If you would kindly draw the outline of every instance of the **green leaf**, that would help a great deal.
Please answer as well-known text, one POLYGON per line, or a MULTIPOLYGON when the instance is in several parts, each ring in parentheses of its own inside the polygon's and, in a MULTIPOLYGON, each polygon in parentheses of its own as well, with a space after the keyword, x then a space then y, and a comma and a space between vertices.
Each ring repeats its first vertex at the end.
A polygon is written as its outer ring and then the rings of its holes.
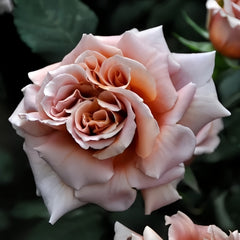
POLYGON ((83 33, 94 32, 97 24, 97 18, 93 11, 92 11, 83 3, 77 0, 50 0, 52 1, 46 0, 18 0, 14 9, 14 22, 23 41, 31 48, 33 52, 39 54, 49 62, 53 62, 60 61, 67 53, 73 49, 80 40, 83 33))
POLYGON ((230 69, 226 71, 219 76, 220 81, 219 88, 219 93, 221 97, 221 99, 225 107, 226 106, 228 108, 236 106, 240 103, 240 70, 230 69))
POLYGON ((13 165, 12 159, 9 153, 2 149, 0 149, 0 184, 5 184, 10 183, 13 179, 14 174, 13 165))
POLYGON ((209 42, 199 42, 188 40, 182 37, 175 33, 174 36, 185 46, 189 48, 194 51, 200 52, 204 52, 213 51, 214 49, 211 43, 209 42))
POLYGON ((39 200, 40 201, 26 201, 18 203, 15 205, 10 214, 16 218, 25 219, 40 218, 44 218, 46 221, 49 217, 49 215, 43 202, 39 200))
POLYGON ((198 33, 204 38, 208 40, 209 38, 209 36, 208 31, 207 31, 203 28, 201 27, 192 20, 186 13, 187 12, 183 12, 183 16, 186 22, 198 33))
POLYGON ((189 166, 185 168, 185 174, 183 182, 192 189, 198 193, 200 193, 200 191, 197 180, 195 177, 195 176, 190 167, 189 166))
POLYGON ((219 227, 225 228, 226 229, 230 229, 233 227, 235 227, 233 222, 230 217, 229 213, 226 208, 226 204, 225 206, 227 193, 226 191, 215 197, 214 204, 214 208, 219 227))
POLYGON ((71 214, 63 217, 56 223, 52 226, 45 220, 41 221, 36 225, 32 227, 24 237, 25 240, 54 240, 52 239, 65 240, 67 239, 72 240, 100 240, 102 236, 105 229, 105 221, 102 211, 98 211, 98 209, 89 205, 87 208, 83 208, 77 211, 79 213, 75 216, 71 214))

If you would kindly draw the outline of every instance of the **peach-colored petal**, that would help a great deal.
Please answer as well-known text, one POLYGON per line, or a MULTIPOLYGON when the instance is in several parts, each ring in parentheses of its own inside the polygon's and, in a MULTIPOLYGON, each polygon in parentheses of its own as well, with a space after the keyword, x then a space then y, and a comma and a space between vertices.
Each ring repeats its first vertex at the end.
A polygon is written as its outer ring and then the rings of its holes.
POLYGON ((198 88, 204 85, 211 79, 214 67, 215 53, 216 52, 205 52, 207 53, 185 54, 172 54, 173 58, 180 64, 180 69, 175 74, 171 75, 172 80, 177 90, 183 87, 189 83, 191 82, 195 84, 198 88))
POLYGON ((41 86, 42 83, 46 76, 48 72, 53 70, 59 67, 60 65, 60 63, 54 63, 56 64, 49 65, 41 69, 31 72, 28 73, 28 76, 31 81, 35 84, 41 86))
POLYGON ((159 178, 163 173, 185 161, 189 159, 193 154, 195 147, 196 142, 195 137, 193 133, 190 129, 180 125, 166 125, 161 127, 160 132, 155 142, 152 152, 148 157, 141 160, 137 162, 137 166, 147 175, 155 178, 159 178))
POLYGON ((92 155, 95 157, 99 159, 106 159, 117 155, 122 153, 131 143, 135 134, 136 130, 135 115, 129 101, 126 101, 126 99, 120 96, 120 98, 119 98, 124 104, 126 108, 127 112, 127 116, 124 122, 124 125, 121 131, 118 135, 114 141, 110 146, 103 150, 92 155))
POLYGON ((176 186, 179 180, 182 180, 180 179, 169 183, 152 188, 148 188, 141 191, 144 199, 145 205, 145 214, 151 214, 151 212, 160 208, 164 206, 172 203, 180 199, 181 199, 176 189, 176 186))
POLYGON ((83 34, 82 38, 78 44, 69 54, 65 56, 61 63, 61 65, 65 65, 69 64, 74 63, 78 56, 85 51, 88 50, 96 51, 100 53, 106 57, 110 57, 117 54, 122 55, 122 51, 117 48, 106 44, 101 41, 96 37, 90 34, 89 35, 85 34, 83 34))
POLYGON ((136 196, 136 192, 129 184, 126 178, 124 171, 120 171, 116 170, 115 173, 109 181, 105 183, 99 184, 94 184, 82 187, 80 190, 75 191, 75 196, 81 201, 94 203, 108 210, 113 211, 123 211, 129 208, 135 200, 136 196))
POLYGON ((46 205, 51 216, 49 222, 53 224, 63 215, 68 212, 85 204, 86 203, 80 201, 74 197, 73 190, 60 179, 52 169, 44 160, 40 158, 38 153, 33 149, 32 145, 32 141, 31 136, 27 137, 24 145, 24 149, 28 157, 34 176, 37 188, 38 193, 40 193, 46 205))
POLYGON ((157 102, 158 100, 158 111, 161 112, 168 110, 173 106, 176 100, 177 96, 175 89, 172 84, 169 74, 168 67, 168 54, 159 52, 153 47, 147 45, 142 41, 138 38, 136 34, 132 32, 126 32, 123 36, 119 42, 118 46, 120 47, 123 52, 124 56, 138 61, 144 65, 152 75, 156 82, 157 91, 158 95, 157 102), (138 50, 141 49, 141 51, 138 50))
POLYGON ((127 81, 121 85, 128 87, 126 86, 130 85, 131 90, 137 93, 141 97, 147 101, 151 101, 155 99, 157 94, 156 89, 156 84, 154 79, 144 66, 138 62, 134 60, 124 57, 117 55, 116 55, 112 57, 103 62, 103 64, 100 70, 100 74, 104 77, 110 71, 112 67, 119 66, 122 68, 116 69, 117 73, 115 75, 122 70, 121 69, 125 68, 130 71, 130 83, 127 81))
POLYGON ((86 151, 77 146, 68 134, 64 132, 57 131, 49 136, 42 137, 41 139, 32 138, 31 141, 38 141, 34 147, 35 151, 37 151, 40 157, 46 161, 63 181, 67 184, 73 188, 78 189, 85 185, 97 183, 102 183, 108 181, 112 177, 113 173, 112 163, 108 161, 101 162, 92 156, 90 151, 86 151), (89 174, 93 168, 94 170, 94 174, 89 174))
POLYGON ((120 223, 119 222, 115 222, 114 229, 115 233, 114 240, 129 240, 127 239, 136 240, 143 240, 143 237, 137 233, 134 232, 120 223))
POLYGON ((157 136, 159 132, 159 128, 158 125, 151 112, 147 105, 143 103, 142 99, 136 94, 135 93, 125 89, 116 88, 112 88, 111 91, 115 92, 116 95, 123 98, 126 98, 131 104, 136 116, 137 132, 138 135, 137 140, 136 147, 136 151, 138 155, 144 158, 148 156, 149 156, 152 151, 153 145, 157 136))

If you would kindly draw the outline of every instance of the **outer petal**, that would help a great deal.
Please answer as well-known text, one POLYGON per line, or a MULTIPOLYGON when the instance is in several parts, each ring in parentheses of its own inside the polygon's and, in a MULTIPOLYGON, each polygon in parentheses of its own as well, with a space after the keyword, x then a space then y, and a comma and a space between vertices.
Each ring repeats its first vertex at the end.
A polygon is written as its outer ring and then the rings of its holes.
POLYGON ((153 47, 157 49, 155 50, 164 53, 170 53, 170 51, 164 37, 163 32, 163 28, 162 26, 159 26, 145 30, 137 32, 135 32, 136 36, 143 42, 148 45, 153 47))
POLYGON ((197 139, 197 145, 195 149, 194 154, 198 155, 200 154, 207 153, 211 153, 215 150, 218 145, 220 141, 220 137, 219 139, 218 134, 223 128, 223 123, 221 119, 217 119, 204 126, 197 135, 196 137, 197 139))
POLYGON ((163 173, 185 161, 190 159, 193 154, 195 147, 195 136, 189 128, 184 127, 180 125, 174 125, 166 126, 161 126, 161 130, 157 138, 153 149, 151 154, 146 158, 142 159, 138 161, 137 166, 147 175, 155 178, 159 178, 163 173))
POLYGON ((56 63, 51 65, 50 65, 38 70, 31 72, 30 71, 28 75, 30 79, 34 84, 35 84, 40 86, 42 83, 48 72, 54 70, 60 66, 60 63, 56 63))
POLYGON ((106 57, 110 57, 117 54, 122 55, 122 52, 118 48, 105 44, 101 41, 100 42, 99 38, 94 36, 90 34, 89 35, 85 34, 83 34, 82 38, 78 44, 69 54, 65 56, 61 63, 61 65, 65 65, 69 64, 74 63, 77 57, 82 53, 87 50, 91 50, 96 51, 100 53, 106 57))
POLYGON ((75 198, 73 193, 73 189, 68 186, 64 183, 61 180, 46 162, 40 158, 37 152, 32 148, 31 143, 31 137, 26 139, 24 147, 25 152, 26 152, 31 165, 38 191, 42 196, 47 207, 51 217, 49 222, 53 224, 63 215, 68 212, 85 204, 84 202, 80 202, 79 200, 75 198))
MULTIPOLYGON (((68 134, 64 132, 57 131, 48 136, 42 138, 35 141, 39 141, 36 145, 34 149, 38 152, 40 157, 44 159, 63 180, 67 184, 75 189, 79 189, 85 185, 99 183, 103 183, 107 181, 112 177, 113 173, 112 164, 110 161, 111 160, 102 162, 95 158, 91 156, 91 151, 86 151, 79 147, 72 139, 68 134)), ((33 142, 36 139, 32 139, 33 142)))
POLYGON ((163 114, 161 114, 158 120, 158 121, 160 124, 160 126, 164 124, 164 125, 169 124, 174 124, 178 122, 182 117, 187 110, 191 103, 193 98, 196 91, 196 85, 192 83, 189 83, 178 91, 178 98, 175 105, 174 106, 171 110, 163 114))
POLYGON ((176 184, 177 186, 178 181, 176 181, 163 185, 161 185, 157 187, 151 188, 149 188, 142 190, 142 194, 144 199, 145 205, 145 214, 151 214, 151 212, 160 208, 164 206, 172 203, 180 199, 181 199, 176 189, 176 184))
POLYGON ((154 231, 149 227, 147 226, 144 228, 143 235, 144 240, 162 240, 162 238, 154 231))
POLYGON ((120 223, 118 222, 116 222, 114 226, 115 233, 114 240, 129 240, 127 239, 136 240, 143 240, 143 237, 140 235, 134 232, 120 223))
POLYGON ((207 81, 211 79, 213 73, 215 56, 215 52, 207 52, 207 53, 185 54, 172 54, 172 56, 180 65, 180 69, 175 74, 171 75, 174 85, 177 90, 181 88, 191 82, 195 83, 197 87, 199 87, 205 85, 207 81))
POLYGON ((112 178, 108 182, 101 184, 90 185, 83 187, 79 190, 75 192, 75 196, 81 201, 86 202, 90 202, 99 205, 107 210, 114 211, 122 211, 128 209, 132 205, 135 200, 136 196, 136 190, 132 189, 128 182, 124 171, 120 171, 116 170, 116 171, 112 178))
POLYGON ((216 92, 214 84, 212 80, 210 80, 209 82, 202 87, 197 89, 197 91, 191 104, 188 110, 180 121, 179 124, 189 127, 196 135, 200 130, 200 129, 210 122, 216 119, 230 115, 230 112, 226 109, 223 106, 218 100, 216 94, 216 92), (198 121, 195 120, 198 119, 198 121))

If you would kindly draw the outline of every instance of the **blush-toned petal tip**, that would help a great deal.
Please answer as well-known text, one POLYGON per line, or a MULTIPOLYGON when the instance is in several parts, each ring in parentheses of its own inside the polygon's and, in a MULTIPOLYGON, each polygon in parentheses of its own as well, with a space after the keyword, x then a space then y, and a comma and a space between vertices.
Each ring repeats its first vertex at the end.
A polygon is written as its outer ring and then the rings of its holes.
POLYGON ((178 193, 176 189, 176 186, 179 180, 178 180, 171 183, 152 188, 142 190, 142 194, 144 199, 145 205, 145 214, 148 215, 149 215, 154 211, 162 207, 172 203, 182 198, 178 193))
POLYGON ((143 235, 144 240, 162 240, 162 238, 153 230, 148 226, 147 226, 144 228, 143 235))
POLYGON ((114 226, 115 236, 114 235, 114 240, 128 240, 129 238, 133 240, 142 240, 142 236, 134 232, 128 228, 124 226, 124 225, 118 222, 116 222, 114 226))

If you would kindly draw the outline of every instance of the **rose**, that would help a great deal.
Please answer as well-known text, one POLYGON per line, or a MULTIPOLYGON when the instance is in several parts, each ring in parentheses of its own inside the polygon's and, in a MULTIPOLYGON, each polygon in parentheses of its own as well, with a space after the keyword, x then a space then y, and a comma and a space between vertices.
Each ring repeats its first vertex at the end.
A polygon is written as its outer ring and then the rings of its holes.
POLYGON ((235 58, 240 58, 240 40, 239 42, 240 36, 240 1, 236 0, 208 0, 206 5, 208 12, 208 18, 207 25, 210 39, 217 51, 228 57, 235 58))
POLYGON ((208 137, 217 138, 217 132, 211 135, 209 128, 214 120, 230 114, 218 100, 214 84, 211 77, 214 65, 214 52, 197 54, 175 54, 170 52, 165 41, 161 26, 143 31, 131 30, 119 36, 103 37, 84 34, 78 45, 60 62, 30 73, 29 78, 34 82, 23 89, 24 98, 10 118, 14 128, 25 139, 24 148, 28 156, 34 174, 38 194, 42 196, 51 215, 50 222, 54 222, 65 213, 89 202, 97 204, 108 210, 119 211, 127 209, 136 199, 136 189, 141 190, 145 203, 146 214, 180 198, 176 190, 177 183, 184 177, 184 162, 192 157, 196 147, 204 149, 208 137))
MULTIPOLYGON (((168 233, 168 239, 173 240, 191 239, 202 240, 206 239, 209 240, 238 240, 240 236, 237 230, 233 232, 230 232, 229 236, 219 228, 217 226, 213 225, 206 226, 194 224, 190 218, 179 210, 176 214, 170 217, 169 216, 165 216, 166 225, 170 225, 168 233)), ((114 240, 125 240, 129 239, 142 240, 149 240, 147 239, 156 240, 161 240, 162 238, 155 233, 150 227, 146 226, 143 232, 143 237, 139 234, 132 231, 117 221, 115 224, 115 233, 114 240)))

